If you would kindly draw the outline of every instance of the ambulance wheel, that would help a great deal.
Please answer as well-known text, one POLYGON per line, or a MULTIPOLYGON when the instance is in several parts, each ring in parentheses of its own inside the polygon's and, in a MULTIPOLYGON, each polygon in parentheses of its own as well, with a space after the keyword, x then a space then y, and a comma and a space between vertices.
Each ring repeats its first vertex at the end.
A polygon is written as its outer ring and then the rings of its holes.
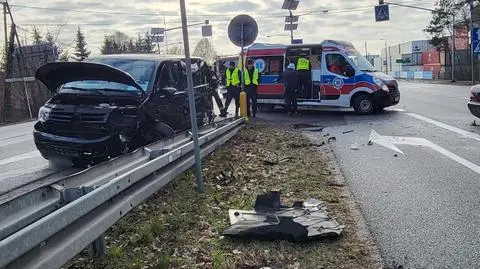
POLYGON ((356 113, 364 115, 373 113, 375 110, 375 104, 373 99, 370 95, 366 94, 363 94, 356 97, 353 102, 353 107, 356 113))

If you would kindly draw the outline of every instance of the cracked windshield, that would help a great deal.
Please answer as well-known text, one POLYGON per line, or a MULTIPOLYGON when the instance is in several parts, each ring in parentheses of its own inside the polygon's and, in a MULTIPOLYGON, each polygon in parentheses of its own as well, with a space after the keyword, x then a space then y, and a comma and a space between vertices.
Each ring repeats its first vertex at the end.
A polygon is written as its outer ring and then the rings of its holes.
POLYGON ((1 0, 0 71, 0 269, 158 269, 162 268, 241 269, 480 269, 480 0, 136 0, 1 0))

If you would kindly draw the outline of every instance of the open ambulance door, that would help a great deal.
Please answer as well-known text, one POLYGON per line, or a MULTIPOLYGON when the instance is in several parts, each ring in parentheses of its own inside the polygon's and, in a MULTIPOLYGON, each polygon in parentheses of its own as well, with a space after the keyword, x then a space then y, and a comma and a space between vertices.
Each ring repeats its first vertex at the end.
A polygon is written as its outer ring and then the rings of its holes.
POLYGON ((311 62, 310 79, 310 91, 305 94, 307 95, 299 99, 304 99, 306 100, 320 102, 321 98, 320 94, 322 78, 321 65, 322 67, 322 49, 321 45, 295 45, 287 47, 285 58, 285 66, 288 66, 288 64, 293 63, 297 66, 297 62, 299 58, 303 56, 307 58, 311 62))

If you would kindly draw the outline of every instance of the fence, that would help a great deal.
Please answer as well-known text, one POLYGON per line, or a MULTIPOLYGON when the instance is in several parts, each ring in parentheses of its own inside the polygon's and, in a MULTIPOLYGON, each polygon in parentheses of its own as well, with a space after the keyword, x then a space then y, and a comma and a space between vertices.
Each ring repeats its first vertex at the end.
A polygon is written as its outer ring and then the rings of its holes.
POLYGON ((39 108, 51 97, 51 93, 42 85, 34 79, 35 72, 41 66, 49 62, 54 62, 56 59, 57 51, 56 46, 52 43, 46 43, 37 45, 25 46, 21 48, 15 47, 10 53, 6 66, 6 73, 1 78, 0 91, 2 96, 0 100, 1 104, 0 116, 0 120, 4 122, 12 122, 30 119, 36 116, 39 108))

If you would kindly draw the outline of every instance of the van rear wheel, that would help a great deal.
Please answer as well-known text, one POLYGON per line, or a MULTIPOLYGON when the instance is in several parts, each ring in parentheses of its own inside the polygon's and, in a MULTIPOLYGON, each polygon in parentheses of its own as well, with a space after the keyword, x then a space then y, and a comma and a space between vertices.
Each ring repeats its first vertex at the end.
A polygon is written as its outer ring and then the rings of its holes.
POLYGON ((353 102, 353 107, 356 113, 364 115, 373 113, 375 110, 375 104, 373 99, 370 95, 366 94, 363 94, 356 97, 353 102))

